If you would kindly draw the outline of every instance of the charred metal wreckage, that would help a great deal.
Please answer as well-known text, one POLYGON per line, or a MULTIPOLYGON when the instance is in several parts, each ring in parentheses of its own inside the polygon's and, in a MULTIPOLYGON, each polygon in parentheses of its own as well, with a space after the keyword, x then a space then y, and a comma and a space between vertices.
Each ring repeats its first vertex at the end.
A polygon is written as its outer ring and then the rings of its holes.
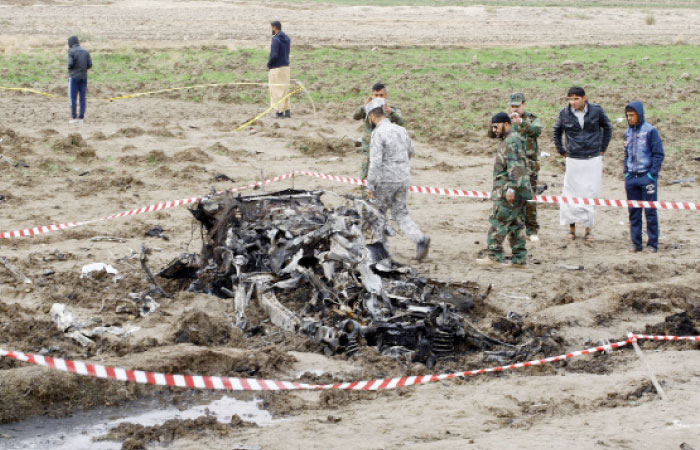
MULTIPOLYGON (((475 328, 464 314, 474 306, 474 300, 479 294, 475 283, 443 283, 420 276, 414 269, 393 262, 383 242, 366 242, 373 228, 387 223, 372 203, 364 199, 346 196, 344 206, 328 210, 320 200, 325 191, 286 190, 275 193, 243 197, 230 194, 207 197, 191 211, 206 232, 201 253, 181 255, 160 272, 161 277, 192 280, 187 290, 206 293, 233 300, 236 325, 245 331, 248 326, 247 310, 253 298, 276 326, 288 331, 302 333, 324 344, 328 354, 342 353, 354 354, 364 345, 376 346, 384 353, 432 365, 436 360, 470 348, 488 349, 495 345, 509 345, 487 336, 475 328)), ((392 230, 381 230, 389 235, 392 230)))

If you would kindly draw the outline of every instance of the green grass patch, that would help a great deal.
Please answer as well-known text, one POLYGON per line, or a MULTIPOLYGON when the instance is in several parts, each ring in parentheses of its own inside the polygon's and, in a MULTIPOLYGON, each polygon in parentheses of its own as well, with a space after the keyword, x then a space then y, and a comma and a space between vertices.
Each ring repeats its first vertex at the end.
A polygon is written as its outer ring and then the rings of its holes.
MULTIPOLYGON (((408 122, 408 128, 421 140, 438 139, 458 145, 472 133, 482 134, 484 125, 493 113, 505 109, 508 93, 522 90, 528 97, 528 109, 538 114, 550 130, 558 112, 566 103, 565 92, 572 85, 581 85, 588 91, 590 101, 602 104, 611 118, 623 117, 624 104, 637 98, 645 103, 648 117, 664 126, 669 123, 687 124, 688 114, 697 111, 697 85, 700 74, 697 58, 700 46, 688 45, 661 46, 506 48, 469 49, 412 47, 406 48, 292 49, 292 77, 302 80, 317 106, 330 112, 331 118, 350 117, 353 109, 365 99, 372 84, 381 80, 389 87, 390 102, 400 107, 408 122)), ((208 48, 151 51, 118 50, 93 53, 94 68, 90 73, 90 97, 96 98, 205 83, 266 82, 267 50, 239 50, 212 47, 208 48)), ((0 85, 22 86, 66 95, 65 53, 44 52, 0 56, 0 85)), ((197 102, 210 101, 267 105, 267 88, 259 86, 230 86, 178 91, 157 95, 197 102)), ((293 99, 296 104, 309 102, 304 95, 293 99)), ((685 150, 686 143, 673 143, 685 150)))

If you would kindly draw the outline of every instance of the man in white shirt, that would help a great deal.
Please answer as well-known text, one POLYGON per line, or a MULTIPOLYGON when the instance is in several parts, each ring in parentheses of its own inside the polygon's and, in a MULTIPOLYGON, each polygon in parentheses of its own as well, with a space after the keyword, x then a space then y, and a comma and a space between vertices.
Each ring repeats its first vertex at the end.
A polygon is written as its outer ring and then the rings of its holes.
MULTIPOLYGON (((612 126, 601 105, 588 102, 583 88, 575 86, 568 90, 569 105, 562 109, 554 126, 553 134, 555 146, 560 154, 566 157, 566 170, 562 197, 599 198, 602 176, 602 156, 606 151, 612 136, 612 126), (562 142, 562 137, 565 133, 566 146, 562 142)), ((595 216, 595 207, 565 203, 560 203, 560 225, 569 225, 568 239, 572 240, 576 238, 575 228, 577 222, 583 222, 585 228, 584 239, 589 242, 594 240, 592 232, 595 216)))

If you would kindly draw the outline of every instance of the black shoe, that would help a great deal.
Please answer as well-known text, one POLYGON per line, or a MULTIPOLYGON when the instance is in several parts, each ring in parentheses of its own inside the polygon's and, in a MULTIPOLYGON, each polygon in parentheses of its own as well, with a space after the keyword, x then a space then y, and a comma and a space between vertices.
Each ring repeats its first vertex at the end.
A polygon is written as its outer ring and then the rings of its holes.
POLYGON ((284 118, 291 118, 291 110, 286 110, 284 113, 284 118))
POLYGON ((284 118, 285 116, 286 115, 282 112, 276 112, 275 117, 275 118, 280 119, 284 118))
POLYGON ((430 242, 430 238, 426 236, 422 240, 418 242, 417 247, 416 259, 419 261, 423 260, 428 254, 429 250, 430 242))

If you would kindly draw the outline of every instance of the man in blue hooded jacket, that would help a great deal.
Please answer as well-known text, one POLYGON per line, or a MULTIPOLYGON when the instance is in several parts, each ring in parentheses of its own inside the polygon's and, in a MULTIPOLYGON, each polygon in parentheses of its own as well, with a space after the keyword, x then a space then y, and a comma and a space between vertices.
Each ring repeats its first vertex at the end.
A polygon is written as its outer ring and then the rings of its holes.
POLYGON ((282 24, 278 21, 271 22, 272 36, 271 48, 267 65, 269 72, 268 78, 271 103, 271 107, 276 108, 276 118, 290 118, 291 114, 289 97, 282 101, 288 93, 290 82, 290 68, 289 57, 291 44, 291 40, 282 30, 282 24))
MULTIPOLYGON (((658 177, 664 158, 664 153, 662 141, 656 128, 645 121, 643 103, 638 101, 634 101, 625 106, 625 112, 629 126, 625 133, 624 147, 625 151, 625 160, 624 167, 625 187, 628 200, 651 201, 657 201, 658 195, 658 177)), ((630 252, 642 252, 642 208, 629 208, 630 229, 632 244, 630 252)), ((658 250, 658 241, 659 231, 657 210, 653 208, 644 208, 647 224, 647 251, 655 254, 658 250)))

